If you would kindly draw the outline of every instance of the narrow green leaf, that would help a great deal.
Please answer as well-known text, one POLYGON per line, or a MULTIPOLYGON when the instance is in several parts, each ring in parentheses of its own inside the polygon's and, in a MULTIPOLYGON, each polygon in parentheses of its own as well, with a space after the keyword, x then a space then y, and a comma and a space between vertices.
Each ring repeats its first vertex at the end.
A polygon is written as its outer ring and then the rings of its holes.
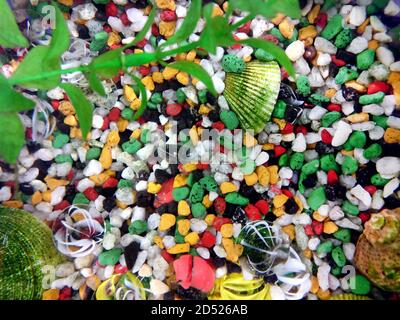
POLYGON ((164 47, 175 43, 179 43, 185 40, 192 34, 196 27, 201 15, 202 0, 192 0, 192 3, 182 24, 172 37, 169 38, 166 42, 161 45, 164 47))
POLYGON ((238 43, 245 44, 255 48, 260 48, 266 51, 275 57, 279 64, 284 67, 289 74, 290 76, 295 77, 295 71, 291 61, 290 60, 287 56, 284 50, 280 48, 280 47, 269 41, 260 39, 248 38, 250 39, 246 39, 238 41, 238 43))
POLYGON ((210 3, 203 7, 203 16, 206 22, 206 24, 200 37, 200 45, 203 49, 212 54, 216 53, 217 42, 213 28, 212 21, 212 17, 213 5, 214 4, 210 3))
POLYGON ((299 2, 298 0, 268 0, 267 3, 269 10, 274 11, 276 16, 277 13, 281 13, 288 16, 296 19, 300 19, 301 17, 301 11, 300 7, 299 2))
POLYGON ((118 48, 113 50, 108 51, 93 59, 90 65, 90 69, 96 70, 97 75, 104 78, 111 78, 118 75, 119 71, 122 67, 120 58, 123 52, 123 48, 118 48))
POLYGON ((267 18, 271 18, 275 17, 277 13, 281 13, 289 16, 295 18, 301 18, 301 13, 298 1, 296 0, 250 0, 229 0, 229 4, 233 6, 236 9, 247 12, 254 15, 262 15, 267 18))
POLYGON ((6 0, 0 0, 0 31, 1 29, 0 36, 0 45, 6 48, 29 47, 29 42, 23 35, 19 29, 14 16, 6 0))
POLYGON ((8 82, 6 78, 0 73, 0 113, 17 112, 33 109, 35 105, 33 101, 27 98, 20 93, 13 90, 12 86, 8 82))
POLYGON ((82 136, 85 140, 90 130, 92 125, 93 107, 92 102, 88 101, 83 92, 77 87, 73 85, 67 83, 63 83, 59 86, 65 90, 70 100, 74 107, 77 114, 80 126, 82 132, 82 136))
POLYGON ((171 68, 179 70, 187 73, 204 83, 204 84, 212 94, 217 95, 213 82, 211 78, 207 72, 199 65, 189 61, 183 60, 179 61, 177 61, 169 64, 168 66, 171 68))
POLYGON ((25 143, 25 135, 24 128, 20 119, 17 113, 3 113, 0 117, 0 155, 7 163, 14 164, 17 160, 20 152, 25 143))
POLYGON ((145 110, 147 106, 147 92, 145 87, 139 78, 134 75, 130 74, 130 75, 137 85, 141 94, 141 104, 139 108, 134 115, 133 118, 135 120, 139 119, 145 110))
POLYGON ((63 53, 69 49, 70 42, 69 31, 66 22, 62 13, 58 6, 52 6, 55 8, 56 16, 56 25, 54 30, 52 36, 49 47, 49 50, 46 58, 49 60, 54 60, 58 61, 63 53))
MULTIPOLYGON (((45 71, 44 68, 47 55, 49 51, 49 47, 43 46, 36 46, 30 50, 19 65, 17 69, 14 73, 11 78, 15 82, 21 82, 25 78, 30 77, 34 77, 44 75, 45 71)), ((51 89, 55 87, 60 83, 61 77, 60 75, 54 75, 32 81, 26 82, 19 84, 21 87, 28 88, 47 89, 51 89)), ((53 66, 54 71, 59 69, 59 65, 57 66, 53 66)))
POLYGON ((91 72, 85 72, 84 74, 88 81, 91 89, 95 92, 102 96, 106 96, 106 93, 100 79, 98 78, 94 72, 90 71, 91 72))
POLYGON ((150 29, 154 21, 156 12, 157 12, 156 6, 153 6, 153 7, 144 26, 140 32, 138 33, 133 41, 129 43, 124 46, 124 50, 131 47, 135 45, 142 40, 146 35, 150 29))

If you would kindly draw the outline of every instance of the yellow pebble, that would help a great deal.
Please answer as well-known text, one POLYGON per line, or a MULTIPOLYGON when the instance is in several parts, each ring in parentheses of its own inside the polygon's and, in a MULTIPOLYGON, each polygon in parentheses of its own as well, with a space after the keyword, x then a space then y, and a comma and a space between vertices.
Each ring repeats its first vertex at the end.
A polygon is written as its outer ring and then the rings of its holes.
POLYGON ((348 87, 355 89, 356 91, 360 93, 364 93, 367 92, 367 88, 356 81, 354 80, 352 80, 345 83, 345 86, 348 87))
POLYGON ((179 232, 182 236, 186 236, 188 233, 190 229, 190 221, 187 219, 182 219, 177 222, 178 233, 179 232))
POLYGON ((7 207, 14 208, 22 208, 23 206, 23 202, 19 200, 10 200, 2 202, 2 205, 7 207))
POLYGON ((299 30, 299 40, 304 40, 308 38, 314 38, 316 37, 318 33, 315 27, 316 26, 310 25, 308 26, 303 28, 299 30))
POLYGON ((329 300, 331 297, 331 292, 328 290, 324 291, 321 289, 319 289, 317 293, 318 298, 321 300, 329 300))
POLYGON ((131 102, 138 98, 135 92, 132 87, 128 86, 130 85, 125 85, 123 88, 123 92, 125 100, 128 100, 126 101, 131 102))
POLYGON ((292 241, 293 239, 294 241, 295 235, 295 228, 293 224, 289 224, 291 225, 287 225, 283 227, 282 226, 282 231, 286 233, 292 241))
POLYGON ((358 123, 365 122, 369 120, 369 114, 364 112, 360 113, 356 113, 348 116, 347 117, 346 119, 352 123, 358 123))
POLYGON ((99 161, 104 169, 108 169, 111 167, 112 161, 111 147, 110 146, 106 144, 103 148, 100 156, 99 161))
POLYGON ((299 208, 296 213, 300 213, 302 212, 304 207, 303 204, 300 199, 296 196, 293 197, 295 201, 299 208))
POLYGON ((324 220, 328 217, 320 215, 318 212, 319 211, 314 211, 313 214, 313 219, 319 222, 325 221, 324 220))
POLYGON ((42 193, 42 195, 43 201, 47 202, 51 202, 51 193, 53 193, 49 190, 48 190, 42 193))
POLYGON ((281 131, 282 130, 284 129, 286 125, 286 121, 282 119, 274 118, 273 117, 273 122, 277 124, 278 124, 278 125, 281 131))
POLYGON ((148 192, 152 194, 156 194, 161 190, 162 186, 163 185, 154 182, 150 182, 148 183, 147 192, 148 192))
POLYGON ((279 194, 281 195, 276 195, 273 200, 273 203, 274 207, 279 208, 283 207, 283 206, 289 198, 285 195, 283 194, 279 194))
POLYGON ((160 35, 165 36, 163 37, 168 38, 170 37, 174 34, 176 26, 176 21, 167 22, 165 21, 160 21, 159 25, 159 29, 160 35))
POLYGON ((262 147, 264 151, 272 150, 274 149, 274 145, 269 143, 265 144, 264 143, 263 147, 262 147))
POLYGON ((172 247, 168 249, 167 250, 168 253, 172 254, 176 254, 185 253, 189 252, 190 248, 190 244, 188 243, 184 243, 182 244, 176 244, 172 247))
POLYGON ((179 72, 176 76, 177 81, 183 85, 186 86, 189 84, 189 75, 185 72, 179 72))
POLYGON ((124 132, 128 126, 129 125, 129 121, 126 119, 120 118, 117 122, 118 131, 120 132, 124 132))
POLYGON ((155 87, 155 85, 151 76, 147 76, 141 79, 142 84, 146 87, 146 89, 150 91, 154 91, 155 87))
POLYGON ((191 50, 186 56, 186 60, 190 61, 194 61, 194 60, 196 57, 196 52, 195 50, 191 50))
POLYGON ((184 164, 182 167, 185 172, 191 172, 196 170, 197 168, 197 164, 193 163, 186 163, 188 164, 184 164))
POLYGON ((59 298, 59 289, 50 289, 45 291, 44 291, 42 295, 42 300, 58 300, 59 298))
POLYGON ((335 95, 337 91, 335 90, 337 89, 332 88, 325 91, 325 96, 329 98, 330 99, 335 95))
POLYGON ((319 4, 315 6, 314 6, 310 12, 309 12, 307 16, 308 20, 311 23, 309 24, 314 24, 315 21, 320 11, 321 6, 319 4))
POLYGON ((71 102, 67 101, 62 101, 59 106, 58 109, 64 116, 69 116, 67 115, 75 114, 75 110, 71 102))
POLYGON ((373 39, 374 40, 370 40, 368 43, 368 48, 371 49, 375 51, 379 46, 379 42, 377 40, 373 39))
POLYGON ((94 291, 96 291, 99 286, 100 286, 101 282, 100 278, 96 275, 91 275, 93 276, 88 277, 86 281, 86 285, 91 289, 94 291))
POLYGON ((118 208, 122 209, 126 209, 128 206, 128 205, 118 200, 116 200, 116 204, 118 208))
POLYGON ((214 4, 212 13, 212 17, 219 16, 223 16, 224 14, 223 10, 218 6, 220 5, 214 4))
POLYGON ((191 141, 194 146, 198 144, 199 140, 199 138, 197 132, 196 126, 193 126, 189 131, 189 136, 191 140, 191 141))
POLYGON ((88 178, 91 180, 95 183, 96 186, 102 185, 109 177, 114 177, 116 172, 109 170, 106 171, 101 173, 97 175, 91 176, 88 178))
POLYGON ((199 235, 195 232, 190 232, 192 233, 187 234, 184 239, 186 243, 190 244, 192 246, 196 245, 198 243, 199 239, 199 235))
POLYGON ((291 23, 289 19, 290 18, 285 18, 279 25, 279 30, 283 36, 287 39, 288 39, 292 38, 294 30, 294 24, 291 23))
POLYGON ((220 230, 222 237, 227 238, 231 238, 233 235, 233 224, 223 224, 220 230))
POLYGON ((237 262, 242 250, 243 250, 243 247, 240 245, 235 244, 231 238, 223 238, 222 240, 222 244, 226 252, 227 256, 226 255, 226 260, 233 262, 237 262))
POLYGON ((323 232, 327 234, 332 234, 338 230, 338 229, 337 225, 333 222, 332 221, 328 221, 324 223, 324 225, 323 232))
POLYGON ((35 205, 41 202, 42 200, 42 193, 41 195, 40 191, 35 191, 31 198, 31 201, 32 205, 35 205))
POLYGON ((370 20, 369 16, 359 27, 358 25, 357 32, 357 33, 361 35, 362 34, 364 33, 366 28, 370 21, 370 20))
POLYGON ((173 188, 177 188, 185 186, 187 182, 187 175, 183 174, 179 174, 175 176, 173 184, 173 188))
POLYGON ((254 147, 254 146, 258 144, 257 139, 253 138, 255 137, 249 133, 246 132, 243 138, 243 144, 248 148, 254 147))
POLYGON ((170 80, 174 78, 179 72, 179 70, 168 67, 165 67, 165 68, 162 73, 163 76, 165 80, 170 80))
POLYGON ((138 110, 141 104, 141 100, 139 99, 135 99, 135 100, 131 102, 130 107, 131 109, 135 111, 138 110))
POLYGON ((110 32, 112 33, 109 33, 109 37, 107 41, 107 45, 111 47, 112 46, 119 44, 121 42, 121 38, 118 33, 114 32, 110 32))
POLYGON ((68 115, 68 116, 64 118, 64 123, 69 126, 77 126, 78 124, 78 123, 74 115, 68 115))
POLYGON ((111 147, 117 146, 120 141, 120 139, 119 132, 115 130, 111 130, 113 131, 110 131, 107 137, 106 143, 111 147))
POLYGON ((258 177, 256 173, 254 171, 252 174, 246 175, 244 177, 246 184, 246 185, 251 186, 255 185, 258 181, 259 178, 258 177))
POLYGON ((182 216, 188 216, 191 212, 191 210, 189 204, 184 200, 180 200, 178 203, 178 208, 177 210, 179 215, 182 216))
POLYGON ((159 83, 160 84, 164 82, 164 79, 162 73, 157 71, 158 72, 153 72, 152 77, 152 78, 155 83, 159 83))
POLYGON ((140 138, 141 132, 142 132, 140 128, 136 128, 138 129, 135 129, 132 133, 130 137, 130 139, 134 139, 139 140, 140 138))
POLYGON ((319 289, 319 285, 318 280, 316 276, 311 276, 311 287, 310 291, 314 294, 316 294, 317 293, 319 289))
POLYGON ((312 251, 308 248, 306 248, 303 252, 304 256, 308 259, 311 259, 312 257, 312 251))
POLYGON ((391 144, 394 143, 400 143, 400 131, 399 129, 391 128, 387 128, 384 135, 384 141, 391 144))
POLYGON ((204 219, 204 220, 207 224, 208 226, 212 226, 212 224, 213 224, 216 217, 214 214, 207 214, 204 219))
POLYGON ((173 12, 176 8, 175 1, 173 0, 156 0, 156 5, 161 9, 166 9, 173 10, 173 12))
POLYGON ((260 166, 256 168, 256 173, 258 177, 258 181, 261 186, 265 187, 269 185, 270 181, 270 173, 266 166, 260 166))
POLYGON ((59 1, 59 3, 64 5, 68 7, 71 7, 73 5, 74 1, 75 0, 57 0, 58 3, 59 1))
POLYGON ((202 203, 207 209, 211 207, 213 203, 210 199, 209 196, 209 194, 206 194, 203 198, 202 203))
POLYGON ((236 185, 230 182, 224 182, 220 185, 220 189, 223 195, 228 193, 235 192, 238 190, 236 185))
POLYGON ((278 166, 277 165, 273 165, 268 167, 267 168, 270 174, 270 183, 272 184, 276 184, 279 180, 278 170, 278 166))
POLYGON ((47 185, 50 190, 54 190, 56 188, 60 186, 65 186, 69 184, 69 181, 65 180, 59 180, 48 176, 43 180, 45 181, 47 185))
POLYGON ((206 115, 210 113, 212 109, 208 106, 203 104, 201 104, 199 108, 198 113, 202 115, 206 115))
POLYGON ((275 25, 279 25, 285 17, 285 15, 281 13, 278 13, 272 20, 271 18, 271 22, 275 25))
POLYGON ((161 217, 159 226, 159 230, 161 231, 165 231, 175 225, 176 219, 175 215, 167 213, 165 213, 161 215, 161 217))
POLYGON ((163 241, 161 237, 157 235, 158 236, 154 236, 153 241, 160 249, 164 249, 164 246, 163 241))
POLYGON ((282 207, 278 208, 274 207, 272 210, 273 214, 277 217, 279 217, 283 215, 284 214, 285 214, 284 208, 282 207))

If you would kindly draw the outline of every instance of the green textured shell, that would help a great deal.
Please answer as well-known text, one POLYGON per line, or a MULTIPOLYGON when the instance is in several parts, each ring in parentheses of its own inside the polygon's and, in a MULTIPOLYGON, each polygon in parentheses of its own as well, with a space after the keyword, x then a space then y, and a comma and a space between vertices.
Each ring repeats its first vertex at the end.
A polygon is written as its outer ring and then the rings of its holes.
POLYGON ((348 294, 344 293, 346 294, 341 294, 335 295, 330 298, 330 300, 373 300, 369 298, 370 297, 360 295, 350 294, 350 293, 348 294))
POLYGON ((22 210, 0 207, 0 300, 16 300, 41 299, 43 290, 42 282, 44 275, 41 269, 45 266, 55 266, 63 261, 64 258, 59 254, 54 245, 51 230, 43 223, 31 214, 22 210))
POLYGON ((281 78, 281 73, 278 63, 274 61, 267 62, 253 61, 246 64, 245 70, 240 73, 228 73, 226 74, 224 95, 232 111, 236 113, 243 129, 254 130, 256 134, 261 131, 270 119, 279 93, 281 78))

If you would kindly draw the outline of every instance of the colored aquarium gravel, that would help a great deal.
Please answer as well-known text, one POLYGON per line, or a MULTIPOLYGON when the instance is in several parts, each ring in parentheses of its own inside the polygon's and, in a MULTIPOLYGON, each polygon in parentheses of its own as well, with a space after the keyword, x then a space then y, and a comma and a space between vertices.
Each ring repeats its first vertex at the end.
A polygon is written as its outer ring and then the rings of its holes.
MULTIPOLYGON (((293 64, 296 78, 276 62, 273 52, 251 47, 244 41, 209 54, 205 49, 194 50, 132 68, 130 72, 140 79, 147 93, 148 104, 140 118, 134 118, 144 94, 127 73, 121 72, 111 79, 102 81, 106 94, 105 98, 89 91, 86 78, 78 72, 63 75, 63 81, 79 85, 94 105, 92 124, 87 140, 83 140, 76 110, 62 88, 24 92, 37 100, 35 110, 20 113, 27 141, 18 158, 17 167, 0 160, 0 248, 5 248, 5 264, 0 262, 0 298, 31 298, 53 300, 110 300, 299 299, 317 300, 342 299, 399 299, 400 182, 400 51, 398 35, 391 31, 399 25, 400 3, 393 0, 322 1, 300 0, 301 16, 298 20, 280 14, 268 20, 259 15, 235 31, 235 39, 262 38, 279 45, 293 64), (12 275, 30 263, 31 251, 51 261, 55 277, 42 291, 36 286, 41 277, 36 266, 29 272, 12 275), (217 95, 213 95, 202 82, 185 72, 165 66, 165 62, 190 61, 202 66, 212 79, 217 95), (50 227, 57 252, 39 240, 43 227, 33 215, 50 227), (16 229, 24 235, 20 238, 7 237, 7 231, 16 229), (217 139, 202 138, 205 131, 219 134, 217 139), (28 288, 24 294, 12 287, 12 282, 28 288), (21 214, 18 208, 30 212, 34 221, 21 214), (37 243, 39 248, 27 246, 26 242, 37 243), (277 254, 285 258, 278 261, 271 257, 277 254)), ((104 0, 90 1, 57 0, 69 26, 71 46, 62 57, 63 69, 89 63, 94 57, 128 43, 142 30, 153 6, 157 8, 154 22, 143 40, 127 50, 131 53, 153 52, 175 33, 188 13, 190 0, 104 0)), ((41 2, 14 0, 14 10, 22 30, 28 25, 29 41, 35 46, 47 43, 50 37, 42 25, 41 2)), ((10 77, 28 50, 0 48, 0 74, 10 77)), ((228 0, 202 2, 213 3, 212 16, 222 16, 228 9, 228 0)), ((204 25, 199 23, 187 43, 196 41, 204 25)), ((243 14, 233 9, 231 23, 237 22, 243 14)))

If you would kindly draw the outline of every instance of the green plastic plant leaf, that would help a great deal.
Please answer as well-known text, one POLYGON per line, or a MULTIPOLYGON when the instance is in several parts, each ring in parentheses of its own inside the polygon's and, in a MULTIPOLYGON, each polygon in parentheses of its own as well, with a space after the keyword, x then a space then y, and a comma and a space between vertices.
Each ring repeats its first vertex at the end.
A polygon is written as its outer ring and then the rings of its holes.
POLYGON ((0 73, 0 113, 16 112, 28 110, 32 109, 36 105, 33 101, 27 98, 20 93, 13 90, 12 86, 8 83, 7 79, 0 73))
POLYGON ((123 52, 123 48, 119 48, 106 52, 97 57, 93 59, 90 65, 90 69, 96 70, 97 75, 104 78, 111 78, 118 75, 120 69, 122 65, 120 59, 123 52))
POLYGON ((88 81, 91 89, 95 92, 102 96, 106 96, 106 93, 100 79, 98 78, 94 72, 90 71, 91 72, 85 72, 84 74, 88 81))
POLYGON ((238 43, 245 44, 255 48, 260 48, 266 51, 275 57, 278 62, 284 67, 289 74, 290 76, 295 77, 295 71, 291 61, 290 60, 287 56, 284 50, 280 48, 280 47, 269 41, 260 39, 248 38, 250 39, 246 39, 238 41, 238 43))
POLYGON ((23 126, 21 121, 17 113, 2 113, 0 117, 0 156, 8 163, 13 164, 17 161, 20 151, 25 143, 25 135, 23 126))
POLYGON ((80 126, 82 133, 82 137, 85 139, 91 128, 92 122, 93 110, 93 106, 91 102, 87 99, 82 91, 77 87, 68 83, 64 83, 59 86, 65 90, 70 100, 74 107, 77 114, 80 126))
POLYGON ((183 60, 179 61, 177 61, 169 64, 168 67, 182 71, 187 73, 204 83, 204 84, 212 94, 216 96, 217 94, 212 80, 208 73, 199 65, 189 61, 183 60))
POLYGON ((210 3, 203 7, 203 16, 206 22, 206 24, 204 28, 199 41, 202 48, 208 52, 212 54, 216 54, 217 40, 215 36, 215 35, 212 24, 212 17, 213 5, 214 4, 210 3))
POLYGON ((0 0, 0 45, 6 48, 29 47, 29 42, 23 35, 19 29, 14 16, 6 0, 0 0))
POLYGON ((301 13, 298 1, 296 0, 266 0, 230 0, 229 3, 231 5, 236 9, 248 12, 254 15, 261 15, 267 18, 271 18, 275 17, 277 13, 281 13, 289 16, 295 18, 301 18, 301 13))
POLYGON ((184 41, 192 34, 196 27, 201 15, 202 0, 192 0, 192 3, 182 24, 172 37, 169 38, 166 42, 161 45, 166 46, 184 41))
POLYGON ((143 113, 146 108, 147 104, 147 92, 145 87, 139 78, 131 74, 132 79, 135 81, 138 87, 141 94, 141 104, 139 108, 134 115, 133 118, 135 120, 139 119, 140 117, 143 113))
POLYGON ((154 21, 155 15, 157 10, 155 5, 151 11, 145 24, 141 31, 138 33, 133 41, 125 45, 124 48, 125 49, 129 48, 135 45, 142 40, 146 35, 150 29, 154 21))

